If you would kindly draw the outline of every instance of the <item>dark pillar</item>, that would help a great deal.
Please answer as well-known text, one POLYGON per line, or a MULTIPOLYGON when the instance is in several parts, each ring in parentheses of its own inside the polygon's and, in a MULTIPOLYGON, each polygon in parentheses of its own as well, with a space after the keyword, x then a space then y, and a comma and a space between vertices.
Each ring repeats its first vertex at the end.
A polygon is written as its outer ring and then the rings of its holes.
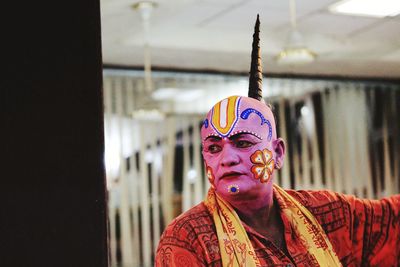
POLYGON ((73 0, 69 1, 6 1, 1 10, 9 15, 6 21, 2 17, 1 26, 2 55, 0 62, 6 70, 2 72, 0 84, 1 132, 1 149, 2 159, 0 172, 0 266, 92 266, 99 267, 108 265, 106 195, 103 155, 104 151, 103 122, 100 13, 99 0, 73 0))

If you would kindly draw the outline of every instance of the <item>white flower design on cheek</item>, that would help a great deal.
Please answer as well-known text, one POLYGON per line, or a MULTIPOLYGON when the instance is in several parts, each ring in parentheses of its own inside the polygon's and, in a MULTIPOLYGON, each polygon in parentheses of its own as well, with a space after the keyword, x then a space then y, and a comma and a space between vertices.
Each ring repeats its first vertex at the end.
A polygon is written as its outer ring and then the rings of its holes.
POLYGON ((274 168, 274 161, 272 158, 272 152, 267 149, 263 149, 262 151, 258 150, 253 153, 250 158, 251 162, 254 164, 251 169, 251 171, 253 174, 255 179, 259 179, 260 181, 264 183, 269 181, 273 172, 274 168))

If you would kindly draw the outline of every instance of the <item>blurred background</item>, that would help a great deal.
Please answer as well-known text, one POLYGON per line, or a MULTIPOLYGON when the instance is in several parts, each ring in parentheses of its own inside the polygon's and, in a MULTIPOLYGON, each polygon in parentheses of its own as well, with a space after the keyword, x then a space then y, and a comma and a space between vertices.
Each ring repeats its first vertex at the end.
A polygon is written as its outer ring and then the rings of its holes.
POLYGON ((162 231, 172 219, 202 200, 209 186, 204 174, 199 133, 203 118, 214 103, 229 95, 247 95, 252 36, 256 15, 260 14, 261 28, 260 35, 264 77, 262 97, 274 107, 279 135, 286 141, 288 150, 284 167, 277 175, 276 182, 285 188, 302 189, 328 189, 365 198, 380 198, 400 192, 400 14, 400 1, 380 1, 284 0, 212 0, 157 0, 153 1, 101 0, 101 12, 106 149, 105 154, 109 210, 110 251, 112 266, 152 266, 155 251, 162 231))

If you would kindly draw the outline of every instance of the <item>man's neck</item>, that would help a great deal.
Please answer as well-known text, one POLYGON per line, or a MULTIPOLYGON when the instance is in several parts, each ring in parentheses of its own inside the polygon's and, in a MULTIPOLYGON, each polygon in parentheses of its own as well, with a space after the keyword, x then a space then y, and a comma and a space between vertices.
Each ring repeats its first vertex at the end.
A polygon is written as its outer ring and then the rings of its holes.
POLYGON ((242 221, 261 235, 267 238, 271 241, 280 249, 289 256, 285 243, 284 234, 284 227, 281 220, 278 205, 274 200, 272 193, 269 198, 264 199, 262 203, 266 203, 266 205, 256 206, 255 207, 254 202, 250 202, 250 205, 232 205, 235 209, 238 215, 242 221))
POLYGON ((243 199, 239 201, 234 201, 230 202, 230 203, 236 211, 241 220, 251 227, 255 229, 261 229, 270 225, 274 220, 274 216, 276 216, 276 213, 274 204, 272 190, 271 193, 266 195, 251 199, 243 199))

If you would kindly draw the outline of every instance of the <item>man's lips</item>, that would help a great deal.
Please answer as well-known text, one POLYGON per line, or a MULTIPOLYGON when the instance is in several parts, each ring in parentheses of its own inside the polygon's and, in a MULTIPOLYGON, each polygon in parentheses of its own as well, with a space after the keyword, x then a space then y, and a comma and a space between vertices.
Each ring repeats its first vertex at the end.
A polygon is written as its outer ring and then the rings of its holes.
POLYGON ((232 177, 236 177, 242 175, 242 173, 238 172, 226 172, 228 173, 224 173, 221 177, 221 179, 231 178, 232 177))

